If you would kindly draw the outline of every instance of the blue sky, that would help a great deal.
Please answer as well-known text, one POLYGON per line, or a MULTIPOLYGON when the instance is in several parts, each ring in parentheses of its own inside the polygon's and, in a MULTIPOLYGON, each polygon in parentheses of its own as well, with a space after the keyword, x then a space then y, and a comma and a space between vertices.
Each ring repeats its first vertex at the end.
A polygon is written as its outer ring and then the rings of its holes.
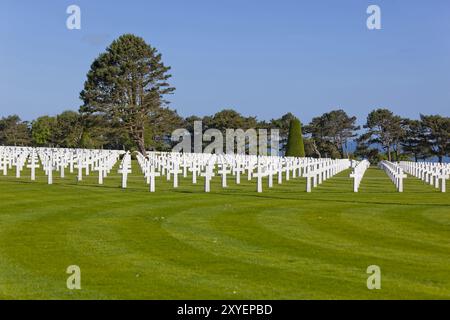
POLYGON ((149 0, 107 1, 103 0, 75 1, 54 0, 34 1, 2 0, 0 12, 0 116, 16 113, 27 121, 44 114, 53 115, 67 109, 77 109, 81 104, 79 97, 90 64, 109 44, 113 39, 124 33, 133 33, 142 37, 162 53, 164 62, 172 67, 172 84, 178 89, 169 99, 182 116, 211 114, 227 107, 234 108, 246 115, 255 115, 260 119, 269 119, 291 111, 305 122, 322 113, 340 107, 356 117, 361 124, 370 110, 379 107, 386 107, 403 116, 417 118, 420 113, 450 115, 450 0, 419 1, 411 0, 368 1, 362 0, 259 1, 247 0, 195 1, 157 1, 149 0), (369 31, 366 27, 366 9, 369 4, 379 4, 382 15, 382 30, 369 31), (67 30, 66 25, 66 8, 73 3, 80 6, 82 14, 82 30, 67 30))

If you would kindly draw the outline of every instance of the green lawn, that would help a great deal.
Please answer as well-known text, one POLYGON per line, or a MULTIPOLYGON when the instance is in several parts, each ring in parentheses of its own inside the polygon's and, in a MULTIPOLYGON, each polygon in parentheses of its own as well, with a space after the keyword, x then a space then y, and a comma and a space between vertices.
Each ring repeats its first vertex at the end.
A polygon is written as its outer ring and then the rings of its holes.
POLYGON ((7 177, 0 175, 0 299, 217 299, 415 299, 450 299, 450 193, 443 194, 411 176, 405 182, 405 192, 399 195, 385 173, 373 167, 367 171, 358 194, 353 193, 347 170, 307 194, 304 179, 291 180, 268 191, 266 179, 262 195, 255 192, 255 180, 248 182, 244 176, 239 187, 231 180, 226 191, 220 187, 220 177, 214 177, 210 194, 203 193, 203 179, 193 186, 190 179, 180 179, 180 187, 175 191, 163 177, 157 180, 157 193, 150 194, 134 162, 134 171, 127 190, 120 189, 120 176, 112 173, 103 186, 96 185, 96 173, 77 184, 73 174, 62 180, 55 177, 55 185, 48 186, 41 170, 36 182, 29 181, 29 173, 24 171, 22 179, 16 179, 12 170, 7 177), (366 286, 366 268, 370 265, 379 265, 382 273, 382 290, 368 290, 366 286), (81 269, 81 290, 67 290, 65 269, 70 265, 78 265, 81 269))

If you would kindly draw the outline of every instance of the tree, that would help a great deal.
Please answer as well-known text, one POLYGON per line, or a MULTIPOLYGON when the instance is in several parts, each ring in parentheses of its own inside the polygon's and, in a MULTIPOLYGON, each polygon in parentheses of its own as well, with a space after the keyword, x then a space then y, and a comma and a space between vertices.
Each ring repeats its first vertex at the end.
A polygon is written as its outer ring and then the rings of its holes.
POLYGON ((270 122, 270 127, 273 128, 279 129, 279 140, 281 147, 285 152, 288 138, 289 130, 291 121, 297 118, 290 112, 285 114, 281 117, 277 119, 272 119, 270 122))
POLYGON ((421 121, 408 119, 402 119, 402 126, 405 133, 402 139, 401 144, 404 152, 408 154, 413 156, 416 162, 420 159, 425 159, 432 155, 431 149, 426 139, 425 135, 424 128, 421 121))
POLYGON ((31 126, 32 138, 35 145, 42 146, 53 146, 56 126, 56 118, 48 116, 42 116, 31 122, 31 126))
POLYGON ((402 122, 400 117, 395 115, 390 111, 386 109, 377 109, 368 114, 366 125, 365 123, 364 128, 369 129, 364 136, 366 139, 368 144, 378 144, 385 150, 388 156, 388 160, 392 161, 392 151, 394 151, 397 159, 400 149, 400 142, 404 135, 404 131, 401 125, 402 122))
POLYGON ((80 114, 74 111, 65 111, 56 116, 56 124, 54 130, 54 141, 55 145, 62 147, 69 148, 74 148, 80 146, 82 136, 84 131, 82 119, 80 114))
POLYGON ((437 156, 440 163, 442 163, 444 156, 449 155, 450 151, 450 118, 437 115, 431 115, 427 116, 422 114, 420 115, 424 131, 424 135, 427 142, 433 154, 437 156))
POLYGON ((84 113, 97 113, 105 116, 110 121, 117 121, 126 129, 141 153, 145 154, 146 147, 145 138, 145 132, 146 124, 153 113, 167 103, 164 99, 165 95, 173 93, 175 89, 166 81, 172 76, 167 72, 171 69, 163 64, 160 53, 154 48, 149 45, 141 38, 127 33, 114 41, 93 63, 88 73, 84 88, 80 95, 84 103, 80 110, 84 113))
POLYGON ((31 142, 30 132, 28 123, 21 121, 20 117, 16 115, 12 115, 7 117, 3 117, 0 121, 0 144, 6 145, 19 146, 25 146, 30 144, 31 142))
POLYGON ((242 129, 255 128, 257 124, 256 118, 247 118, 243 116, 238 112, 232 109, 223 109, 210 117, 206 117, 204 125, 205 128, 213 128, 217 129, 221 131, 225 134, 225 129, 236 129, 240 128, 242 129), (252 119, 253 121, 249 120, 252 119))
POLYGON ((380 153, 378 148, 374 148, 370 146, 370 143, 368 143, 370 136, 366 132, 356 139, 357 144, 355 152, 354 153, 355 156, 360 159, 367 159, 370 163, 375 164, 382 160, 385 160, 385 155, 380 153))
POLYGON ((302 133, 300 120, 296 119, 291 120, 286 151, 286 156, 291 157, 305 157, 305 152, 302 133))
POLYGON ((81 124, 80 141, 79 143, 81 148, 89 148, 102 149, 106 147, 117 149, 123 148, 132 149, 135 144, 127 138, 127 131, 123 125, 118 120, 112 119, 108 119, 106 115, 102 114, 81 114, 81 124))
MULTIPOLYGON (((223 141, 224 150, 226 150, 226 143, 227 129, 241 129, 245 131, 249 129, 268 129, 266 123, 258 121, 256 117, 252 116, 247 117, 232 109, 228 108, 220 111, 210 116, 205 116, 201 118, 197 116, 189 116, 184 121, 185 127, 192 135, 194 132, 194 121, 202 121, 202 130, 205 131, 209 129, 216 129, 220 131, 225 138, 223 141)), ((203 149, 210 144, 210 141, 203 140, 203 149)), ((248 144, 245 149, 248 149, 248 144)))
POLYGON ((324 153, 333 157, 338 157, 342 158, 348 156, 347 152, 348 146, 348 141, 352 138, 356 137, 355 131, 361 127, 355 125, 356 117, 350 117, 341 109, 325 113, 318 117, 313 118, 310 124, 305 128, 305 132, 310 133, 312 138, 311 145, 317 150, 316 153, 320 158, 320 154, 324 153))
POLYGON ((357 130, 361 127, 355 125, 356 120, 356 116, 349 117, 344 110, 334 110, 324 115, 326 119, 326 130, 328 138, 340 152, 342 158, 348 156, 348 154, 346 155, 348 147, 348 140, 357 136, 355 132, 357 130))
POLYGON ((172 110, 168 108, 159 108, 154 110, 155 111, 145 124, 146 140, 146 146, 154 150, 170 151, 174 143, 171 139, 171 134, 174 130, 183 126, 183 118, 179 116, 176 110, 172 110))

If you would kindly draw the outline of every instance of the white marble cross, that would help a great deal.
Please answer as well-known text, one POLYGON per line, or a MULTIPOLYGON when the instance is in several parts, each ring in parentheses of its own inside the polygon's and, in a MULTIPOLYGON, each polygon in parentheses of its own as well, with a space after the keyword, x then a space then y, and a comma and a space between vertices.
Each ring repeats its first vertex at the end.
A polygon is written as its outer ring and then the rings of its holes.
POLYGON ((260 193, 263 191, 262 188, 262 179, 265 175, 266 177, 266 173, 264 169, 261 164, 258 164, 257 167, 257 172, 252 175, 257 178, 257 192, 260 193))
POLYGON ((68 160, 69 164, 69 172, 72 174, 74 170, 75 158, 74 156, 70 156, 68 160))
POLYGON ((285 180, 288 181, 290 180, 290 171, 292 167, 291 168, 291 163, 289 160, 286 164, 285 172, 286 172, 285 176, 285 180))
POLYGON ((254 168, 254 167, 253 163, 249 161, 247 164, 246 168, 247 170, 248 181, 251 181, 254 168))
POLYGON ((219 173, 222 177, 222 187, 225 188, 227 187, 227 174, 231 173, 231 170, 229 170, 226 164, 222 164, 220 170, 218 170, 218 175, 219 173))
POLYGON ((173 187, 176 188, 178 187, 178 174, 182 173, 182 170, 179 169, 179 164, 177 160, 175 161, 174 161, 173 165, 170 171, 170 174, 173 174, 173 187))
POLYGON ((63 178, 65 177, 65 161, 64 157, 61 157, 59 160, 60 177, 63 178))
POLYGON ((197 183, 197 176, 199 172, 199 168, 196 162, 193 162, 189 170, 191 173, 192 171, 192 183, 195 184, 197 183))
POLYGON ((155 192, 155 177, 161 176, 160 175, 160 173, 155 171, 155 166, 150 164, 149 163, 149 168, 147 173, 150 180, 150 192, 155 192))
POLYGON ((183 169, 183 178, 186 178, 187 177, 187 173, 189 166, 189 164, 185 156, 182 161, 181 165, 183 169))
POLYGON ((201 173, 201 177, 205 177, 205 181, 204 188, 205 192, 210 192, 210 182, 213 176, 214 176, 213 167, 214 169, 213 165, 209 164, 208 164, 205 169, 205 172, 201 173))
POLYGON ((281 161, 279 161, 278 164, 277 172, 278 174, 278 178, 277 180, 278 184, 282 184, 282 174, 285 169, 284 170, 283 165, 281 161))
POLYGON ((131 157, 129 153, 128 153, 126 154, 125 154, 120 167, 118 171, 118 173, 122 174, 122 187, 123 189, 127 188, 127 180, 128 174, 132 172, 131 167, 131 157))
POLYGON ((3 163, 2 167, 3 171, 3 175, 5 176, 7 175, 8 165, 8 161, 7 154, 6 152, 3 156, 3 163))
POLYGON ((21 166, 20 159, 16 159, 16 178, 20 178, 21 174, 21 168, 22 170, 21 166))
POLYGON ((272 163, 269 163, 267 170, 268 176, 268 187, 271 188, 273 187, 273 175, 275 172, 274 168, 272 163))
POLYGON ((48 183, 49 185, 53 184, 53 162, 52 155, 50 155, 48 159, 47 170, 48 183))
POLYGON ((399 192, 403 192, 403 179, 407 178, 407 175, 403 173, 403 171, 402 169, 398 167, 397 170, 397 187, 399 192))
POLYGON ((26 167, 31 169, 31 180, 34 181, 35 181, 35 176, 36 178, 35 172, 36 168, 39 168, 38 160, 36 154, 34 150, 33 150, 31 154, 29 159, 29 163, 26 167))
POLYGON ((77 159, 77 168, 78 170, 77 179, 79 182, 82 181, 83 177, 82 171, 83 167, 83 161, 81 157, 81 155, 79 155, 77 159))
POLYGON ((448 172, 443 168, 441 168, 439 173, 437 177, 436 178, 441 180, 441 192, 446 192, 446 179, 449 179, 450 176, 448 172))
POLYGON ((240 162, 237 162, 233 168, 233 173, 235 174, 236 180, 236 184, 240 185, 240 179, 241 173, 245 172, 244 171, 244 169, 242 167, 240 162))
POLYGON ((105 161, 103 160, 99 160, 97 167, 98 173, 98 184, 102 185, 104 182, 104 178, 106 175, 106 168, 105 161))
POLYGON ((310 193, 312 188, 311 187, 311 177, 312 179, 315 175, 315 173, 312 173, 314 172, 308 170, 303 176, 306 177, 306 192, 310 193))

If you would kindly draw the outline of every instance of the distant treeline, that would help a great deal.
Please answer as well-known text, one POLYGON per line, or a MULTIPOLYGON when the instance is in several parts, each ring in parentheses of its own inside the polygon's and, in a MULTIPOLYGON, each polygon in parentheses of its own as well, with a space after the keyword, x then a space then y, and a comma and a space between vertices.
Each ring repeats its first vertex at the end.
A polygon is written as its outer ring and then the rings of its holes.
MULTIPOLYGON (((80 98, 84 102, 78 112, 66 111, 56 116, 42 116, 30 122, 23 121, 16 115, 5 117, 0 120, 0 144, 22 146, 42 146, 121 149, 145 151, 152 150, 169 151, 176 142, 171 141, 171 133, 178 128, 185 128, 192 133, 195 120, 203 121, 203 131, 211 128, 220 129, 224 134, 226 129, 279 129, 281 146, 285 147, 291 120, 296 118, 291 112, 271 121, 261 121, 254 117, 247 117, 232 109, 225 109, 213 115, 202 117, 192 116, 184 118, 171 108, 166 98, 176 90, 169 83, 171 76, 169 72, 171 68, 163 64, 161 54, 141 38, 131 34, 126 34, 113 41, 109 47, 94 60, 88 72, 80 98)), ((335 110, 314 118, 309 124, 302 126, 306 155, 311 157, 354 158, 366 158, 372 162, 377 162, 382 159, 396 160, 409 159, 419 160, 437 157, 440 161, 450 153, 450 118, 437 115, 420 115, 420 120, 412 120, 403 118, 386 109, 376 109, 368 115, 363 129, 356 125, 356 117, 347 115, 343 110, 335 110), (347 145, 356 141, 356 149, 351 154, 347 145)))
MULTIPOLYGON (((437 115, 420 115, 420 120, 413 120, 400 117, 385 109, 378 109, 370 112, 362 128, 356 125, 356 117, 349 117, 344 110, 335 110, 314 118, 308 125, 302 125, 306 155, 311 157, 354 158, 366 158, 375 163, 382 159, 399 160, 411 159, 418 161, 437 157, 441 161, 450 154, 450 118, 437 115), (350 152, 348 145, 356 143, 356 149, 350 152)), ((30 122, 23 121, 16 115, 4 117, 0 120, 0 145, 65 147, 70 148, 99 148, 136 150, 138 147, 127 129, 119 122, 110 120, 101 115, 85 114, 73 111, 65 111, 57 116, 42 116, 30 122)), ((177 143, 170 140, 172 131, 178 128, 185 128, 192 133, 194 121, 202 121, 204 131, 213 128, 223 131, 230 128, 251 129, 279 129, 282 153, 287 140, 290 121, 296 117, 292 113, 288 113, 279 118, 268 121, 260 121, 254 116, 247 117, 230 108, 205 117, 191 116, 183 119, 175 110, 160 108, 145 120, 145 149, 151 150, 169 151, 177 143)))

